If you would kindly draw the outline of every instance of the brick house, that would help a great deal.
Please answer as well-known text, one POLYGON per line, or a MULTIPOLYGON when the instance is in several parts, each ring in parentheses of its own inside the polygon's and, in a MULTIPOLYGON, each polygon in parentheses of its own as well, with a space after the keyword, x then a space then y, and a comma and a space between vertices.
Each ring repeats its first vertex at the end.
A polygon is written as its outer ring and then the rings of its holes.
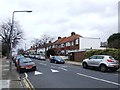
POLYGON ((79 37, 83 37, 78 34, 75 34, 75 32, 73 32, 72 31, 71 36, 60 38, 62 37, 58 37, 58 39, 52 43, 49 47, 51 47, 48 49, 54 49, 55 50, 57 54, 62 55, 60 54, 64 55, 68 54, 69 51, 74 50, 79 50, 79 37))
MULTIPOLYGON (((45 51, 46 48, 46 50, 50 49, 54 49, 58 55, 68 55, 68 52, 71 51, 75 50, 79 50, 79 37, 83 37, 81 36, 80 35, 75 33, 76 32, 71 32, 71 35, 67 37, 58 37, 58 39, 53 42, 49 41, 47 44, 40 46, 38 44, 37 51, 38 49, 38 52, 42 51, 40 50, 45 51)), ((29 49, 31 50, 32 48, 32 51, 37 49, 35 48, 34 46, 29 49)))

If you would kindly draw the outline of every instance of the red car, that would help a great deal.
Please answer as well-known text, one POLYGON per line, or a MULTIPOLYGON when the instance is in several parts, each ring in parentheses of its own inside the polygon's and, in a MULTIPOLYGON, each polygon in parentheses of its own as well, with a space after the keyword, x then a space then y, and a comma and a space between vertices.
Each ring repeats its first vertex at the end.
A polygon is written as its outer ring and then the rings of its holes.
POLYGON ((18 59, 17 70, 20 72, 29 71, 33 70, 31 71, 36 71, 36 64, 29 58, 22 58, 18 59))

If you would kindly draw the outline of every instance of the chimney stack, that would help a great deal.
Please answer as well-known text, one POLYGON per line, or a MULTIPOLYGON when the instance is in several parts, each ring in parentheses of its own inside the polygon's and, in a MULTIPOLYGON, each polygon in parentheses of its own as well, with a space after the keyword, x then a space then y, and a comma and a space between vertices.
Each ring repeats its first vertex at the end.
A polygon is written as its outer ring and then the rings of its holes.
POLYGON ((61 39, 61 37, 58 37, 58 39, 61 39))
POLYGON ((51 41, 48 42, 51 43, 51 41))
POLYGON ((71 32, 71 36, 75 35, 75 32, 71 32))

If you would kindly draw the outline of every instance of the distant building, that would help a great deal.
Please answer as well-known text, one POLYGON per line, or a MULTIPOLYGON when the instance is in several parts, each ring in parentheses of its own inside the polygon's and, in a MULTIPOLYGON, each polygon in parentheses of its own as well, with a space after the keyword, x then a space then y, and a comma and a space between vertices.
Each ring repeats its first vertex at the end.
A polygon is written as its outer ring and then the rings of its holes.
MULTIPOLYGON (((74 33, 76 32, 71 32, 71 35, 67 37, 60 37, 59 35, 58 39, 53 42, 49 41, 47 44, 43 45, 38 45, 37 50, 38 54, 40 52, 45 52, 45 48, 46 50, 50 49, 54 49, 58 55, 68 55, 69 52, 74 51, 72 52, 80 51, 82 49, 95 49, 100 48, 100 38, 94 38, 82 37, 81 35, 74 33)), ((36 51, 36 47, 34 46, 32 46, 28 51, 28 52, 33 53, 36 51)))

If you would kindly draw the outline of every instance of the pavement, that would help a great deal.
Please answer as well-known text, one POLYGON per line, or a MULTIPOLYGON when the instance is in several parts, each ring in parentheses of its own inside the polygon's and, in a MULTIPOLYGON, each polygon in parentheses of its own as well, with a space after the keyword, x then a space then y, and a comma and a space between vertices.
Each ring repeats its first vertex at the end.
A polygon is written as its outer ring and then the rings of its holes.
POLYGON ((69 61, 66 60, 65 62, 68 64, 77 65, 77 66, 81 66, 83 64, 81 62, 69 61))
MULTIPOLYGON (((9 68, 9 59, 3 58, 1 59, 0 60, 0 90, 2 89, 2 90, 6 89, 4 90, 8 89, 12 90, 13 89, 18 89, 31 90, 35 90, 33 89, 31 84, 27 78, 27 77, 22 78, 20 77, 18 72, 17 71, 15 66, 13 62, 12 65, 12 71, 10 75, 9 68)), ((83 64, 81 62, 69 61, 66 60, 66 63, 69 64, 80 66, 83 64)), ((120 72, 120 69, 117 70, 120 72)))
POLYGON ((32 90, 30 87, 28 79, 24 77, 25 78, 22 78, 20 77, 18 72, 17 71, 15 66, 13 62, 12 65, 12 70, 10 75, 9 68, 9 59, 3 58, 1 59, 0 60, 0 70, 1 68, 0 73, 0 90, 8 90, 6 89, 11 90, 16 89, 14 90, 18 89, 31 90, 32 90))

